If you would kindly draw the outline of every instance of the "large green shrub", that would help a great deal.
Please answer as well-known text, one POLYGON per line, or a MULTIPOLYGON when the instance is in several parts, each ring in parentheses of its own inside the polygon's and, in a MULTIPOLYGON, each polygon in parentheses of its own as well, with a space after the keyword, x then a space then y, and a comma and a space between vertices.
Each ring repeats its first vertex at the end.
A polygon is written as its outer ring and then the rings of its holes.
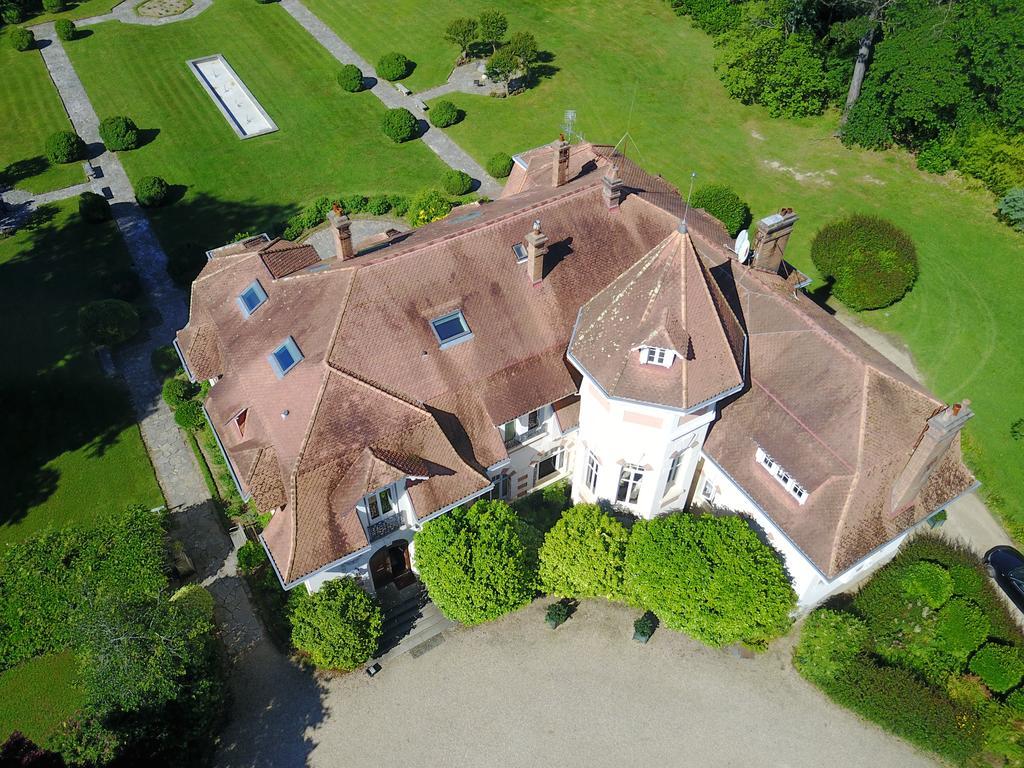
POLYGON ((935 645, 941 651, 949 654, 962 663, 967 659, 970 654, 984 643, 990 628, 990 622, 981 609, 972 601, 959 597, 954 597, 938 612, 935 628, 935 645))
POLYGON ((542 533, 549 531, 558 521, 564 512, 572 506, 571 487, 568 480, 561 480, 546 486, 542 489, 528 494, 514 501, 511 506, 523 520, 542 533))
POLYGON ((749 207, 733 190, 726 186, 715 184, 699 186, 694 192, 691 199, 691 205, 695 208, 702 208, 722 222, 731 237, 736 237, 739 232, 748 227, 751 221, 751 215, 749 207))
POLYGON ((712 36, 717 36, 738 26, 742 19, 742 6, 730 0, 670 0, 670 4, 678 15, 690 15, 697 26, 712 36))
POLYGON ((718 646, 739 642, 754 647, 765 647, 770 640, 784 633, 791 623, 790 614, 795 607, 796 598, 782 564, 773 550, 759 539, 745 519, 735 516, 673 514, 649 520, 640 520, 632 529, 625 562, 626 588, 642 607, 650 610, 670 628, 685 632, 709 645, 718 646))
POLYGON ((978 675, 989 688, 1000 693, 1005 692, 1015 687, 1024 677, 1024 659, 1019 648, 995 643, 988 643, 975 653, 970 662, 969 667, 971 671, 978 675))
POLYGON ((564 512, 552 529, 545 535, 539 555, 539 572, 542 588, 549 593, 563 597, 622 599, 624 592, 624 565, 628 533, 622 524, 593 504, 578 504, 564 512))
POLYGON ((183 378, 170 378, 163 383, 162 390, 162 396, 164 400, 170 408, 176 409, 184 403, 193 399, 199 392, 199 386, 183 378))
POLYGON ((105 197, 96 193, 87 191, 80 194, 78 200, 78 209, 79 213, 86 221, 95 222, 109 221, 112 217, 111 208, 105 197))
POLYGON ((42 0, 43 9, 48 13, 59 13, 65 9, 65 5, 64 0, 42 0))
POLYGON ((127 302, 116 299, 105 299, 89 303, 79 309, 78 316, 80 332, 85 339, 98 346, 115 346, 124 342, 136 335, 140 328, 140 320, 137 312, 133 306, 127 302))
POLYGON ((512 508, 502 501, 478 501, 468 508, 461 507, 428 522, 415 535, 415 563, 432 600, 447 617, 464 624, 472 625, 497 618, 526 605, 533 598, 536 576, 529 567, 529 557, 520 522, 512 508))
POLYGON ((9 33, 9 37, 12 47, 17 51, 23 52, 32 49, 35 43, 34 34, 31 30, 20 28, 16 28, 9 33))
POLYGON ((894 139, 885 111, 881 105, 868 93, 857 101, 848 114, 847 121, 841 131, 841 141, 848 146, 860 146, 868 149, 883 150, 891 146, 894 139))
POLYGON ((65 18, 60 18, 55 23, 55 30, 59 39, 63 41, 72 41, 77 35, 77 28, 74 22, 65 18))
POLYGON ((174 347, 170 344, 166 344, 153 349, 150 356, 151 364, 155 372, 164 376, 171 376, 177 373, 181 368, 180 360, 174 347))
POLYGON ((392 212, 397 216, 402 217, 406 216, 410 207, 410 199, 403 195, 399 195, 389 195, 388 200, 391 205, 392 212))
POLYGON ((192 432, 199 430, 205 425, 206 421, 205 415, 202 406, 198 401, 190 400, 183 403, 174 410, 174 418, 179 427, 187 431, 192 432))
POLYGON ((239 570, 246 574, 252 574, 263 565, 269 562, 265 549, 258 541, 249 540, 238 549, 237 556, 237 563, 239 570))
POLYGON ((1019 232, 1024 232, 1024 188, 1019 187, 1010 190, 1002 197, 998 204, 997 211, 998 217, 1019 232))
POLYGON ((455 104, 448 100, 441 100, 436 102, 429 112, 430 123, 436 127, 443 128, 451 126, 459 121, 460 113, 455 104))
POLYGON ((371 215, 382 216, 388 213, 392 208, 391 198, 386 195, 377 195, 368 199, 365 210, 371 215))
POLYGON ((99 125, 100 136, 106 148, 111 151, 122 151, 135 149, 139 146, 140 134, 137 126, 131 118, 124 116, 112 116, 101 121, 99 125))
POLYGON ((831 290, 845 305, 855 310, 875 309, 891 305, 900 299, 910 290, 918 275, 916 248, 909 236, 890 222, 874 216, 854 215, 848 218, 832 222, 821 228, 812 240, 811 257, 822 276, 835 280, 831 290))
POLYGON ((409 203, 408 216, 410 222, 415 228, 443 218, 451 212, 452 202, 440 191, 431 189, 422 191, 415 195, 409 203))
POLYGON ((135 189, 136 199, 141 206, 146 207, 158 207, 164 205, 168 200, 170 192, 169 186, 163 178, 156 176, 146 176, 141 179, 135 189))
POLYGON ((926 561, 922 561, 910 565, 902 573, 901 580, 905 593, 912 599, 920 599, 931 608, 939 608, 953 595, 953 584, 952 579, 947 569, 940 565, 926 561))
POLYGON ((397 143, 402 143, 416 138, 418 129, 418 122, 414 115, 408 110, 404 108, 388 109, 383 118, 381 126, 384 134, 397 143))
POLYGON ((465 195, 471 190, 473 181, 467 173, 453 168, 449 168, 442 174, 442 186, 445 192, 450 195, 457 196, 465 195))
POLYGON ((354 93, 363 90, 364 84, 364 77, 362 72, 355 64, 345 64, 341 68, 337 76, 337 81, 341 88, 345 91, 354 93))
POLYGON ((374 599, 351 578, 329 579, 316 593, 304 595, 296 601, 289 617, 292 625, 292 641, 295 647, 309 655, 314 664, 322 668, 348 670, 356 668, 370 659, 376 651, 381 634, 383 621, 380 608, 374 599))
POLYGON ((392 81, 400 80, 408 75, 410 70, 410 63, 408 59, 405 55, 398 52, 390 52, 381 56, 377 63, 376 71, 379 76, 387 80, 392 81))
POLYGON ((858 654, 863 651, 868 640, 868 629, 865 623, 850 613, 823 609, 812 612, 806 619, 793 655, 794 665, 808 679, 819 682, 835 679, 845 672, 858 654))
POLYGON ((22 8, 18 5, 12 3, 0 6, 0 21, 7 25, 14 25, 22 22, 24 15, 22 8))
POLYGON ((46 156, 51 164, 67 164, 85 158, 86 148, 84 141, 73 131, 63 130, 52 134, 46 139, 45 152, 46 156))
POLYGON ((489 158, 486 163, 486 169, 489 175, 497 179, 505 178, 510 174, 513 163, 512 157, 506 153, 496 153, 489 158))

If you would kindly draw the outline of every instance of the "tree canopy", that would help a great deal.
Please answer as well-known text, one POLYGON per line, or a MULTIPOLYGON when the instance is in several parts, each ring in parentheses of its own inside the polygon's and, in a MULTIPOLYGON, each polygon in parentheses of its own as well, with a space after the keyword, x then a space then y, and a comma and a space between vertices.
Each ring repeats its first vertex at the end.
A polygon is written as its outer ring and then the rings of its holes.
POLYGON ((546 592, 562 597, 601 597, 616 599, 623 597, 624 563, 628 533, 622 524, 593 504, 577 504, 565 512, 545 536, 539 555, 541 583, 546 592))

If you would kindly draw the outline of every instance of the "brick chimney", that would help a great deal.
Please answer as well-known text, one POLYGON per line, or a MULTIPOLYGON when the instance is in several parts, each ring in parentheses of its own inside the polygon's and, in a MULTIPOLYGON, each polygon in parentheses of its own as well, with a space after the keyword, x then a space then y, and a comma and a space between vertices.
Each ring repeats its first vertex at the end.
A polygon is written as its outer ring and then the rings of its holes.
POLYGON ((757 224, 751 264, 754 268, 773 273, 778 273, 782 263, 786 246, 791 233, 798 218, 791 208, 783 208, 777 213, 761 219, 757 224))
POLYGON ((623 183, 621 179, 618 175, 618 167, 613 163, 608 166, 606 172, 602 178, 603 190, 603 197, 609 210, 617 210, 622 198, 622 187, 623 183))
POLYGON ((336 202, 328 215, 328 219, 333 235, 335 247, 335 256, 339 259, 344 260, 352 258, 355 254, 350 228, 351 223, 349 218, 336 202))
POLYGON ((547 252, 548 237, 541 230, 540 219, 534 221, 532 230, 523 238, 527 254, 527 276, 533 285, 539 284, 543 277, 544 259, 547 252))
POLYGON ((556 145, 556 160, 554 168, 554 187, 565 185, 567 178, 570 145, 566 142, 563 134, 556 145))
POLYGON ((930 418, 907 463, 893 485, 891 496, 891 514, 896 515, 912 503, 935 468, 965 424, 974 415, 969 406, 970 400, 965 401, 946 407, 930 418))

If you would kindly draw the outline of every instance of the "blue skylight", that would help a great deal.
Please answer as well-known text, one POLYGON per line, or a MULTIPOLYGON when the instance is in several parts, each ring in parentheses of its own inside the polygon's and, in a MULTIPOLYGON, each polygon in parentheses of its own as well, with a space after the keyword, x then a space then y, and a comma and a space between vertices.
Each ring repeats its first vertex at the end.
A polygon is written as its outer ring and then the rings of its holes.
POLYGON ((286 374, 293 368, 303 359, 303 355, 292 338, 288 337, 283 343, 267 357, 278 378, 282 378, 286 374))
POLYGON ((430 321, 432 328, 442 349, 472 338, 472 333, 461 311, 461 309, 430 321))
POLYGON ((238 296, 237 301, 245 317, 251 316, 267 299, 267 295, 258 281, 254 281, 238 296))

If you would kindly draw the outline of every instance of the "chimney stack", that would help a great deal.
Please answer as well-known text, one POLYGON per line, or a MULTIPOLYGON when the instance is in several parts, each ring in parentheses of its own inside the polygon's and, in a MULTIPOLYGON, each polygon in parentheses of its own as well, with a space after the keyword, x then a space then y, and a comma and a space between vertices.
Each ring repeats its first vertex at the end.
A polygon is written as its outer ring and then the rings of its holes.
POLYGON ((753 255, 751 264, 754 268, 773 273, 778 273, 782 263, 786 246, 798 217, 791 208, 783 208, 776 214, 763 218, 758 222, 753 247, 753 255))
POLYGON ((351 223, 349 218, 336 202, 327 216, 332 230, 335 247, 335 255, 338 259, 345 260, 354 257, 355 253, 350 229, 351 223))
POLYGON ((528 233, 524 239, 527 255, 527 274, 530 281, 533 285, 539 284, 543 277, 544 259, 547 252, 548 237, 542 233, 539 219, 534 221, 532 230, 528 233))
POLYGON ((554 170, 554 187, 565 185, 567 178, 570 145, 565 141, 564 134, 561 134, 555 150, 557 154, 554 170))
POLYGON ((929 419, 926 428, 914 449, 906 465, 894 483, 891 494, 891 515, 896 515, 912 503, 935 468, 965 424, 974 415, 969 406, 969 399, 943 409, 929 419))
POLYGON ((603 188, 603 196, 608 209, 611 210, 617 210, 622 199, 622 181, 618 174, 618 170, 616 165, 613 163, 609 165, 605 174, 602 178, 603 188))

